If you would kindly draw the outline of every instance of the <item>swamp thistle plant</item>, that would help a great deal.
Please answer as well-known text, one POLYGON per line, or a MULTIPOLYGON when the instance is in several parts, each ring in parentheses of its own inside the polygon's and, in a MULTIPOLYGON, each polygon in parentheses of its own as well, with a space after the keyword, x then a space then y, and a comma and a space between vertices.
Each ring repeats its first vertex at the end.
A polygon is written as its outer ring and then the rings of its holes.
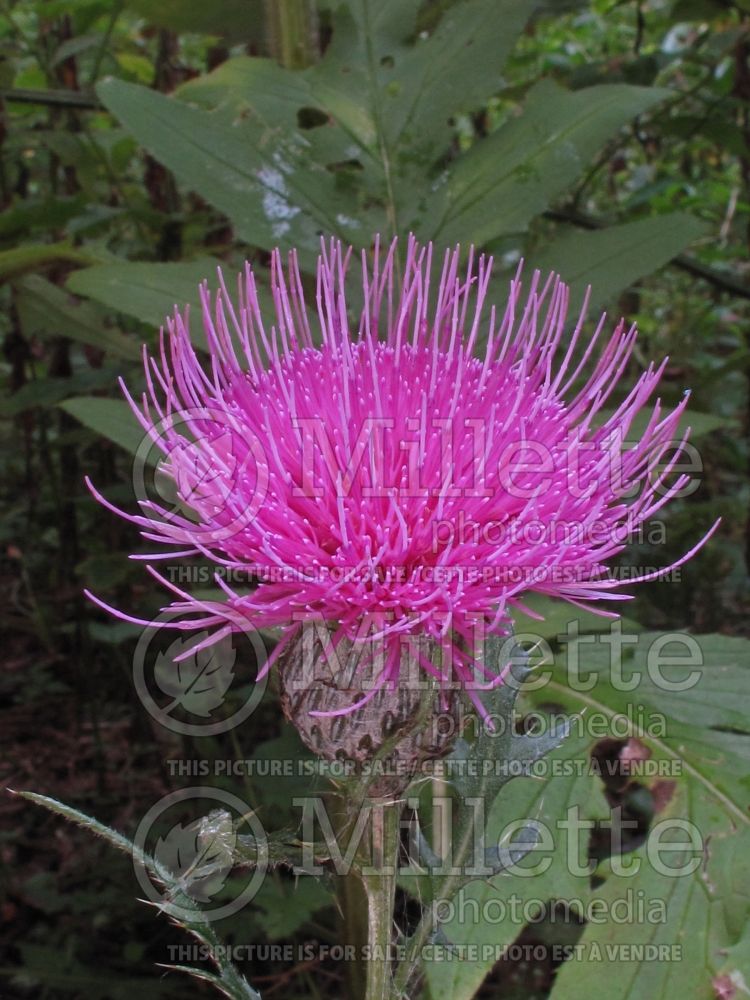
MULTIPOLYGON (((651 364, 625 392, 622 379, 632 362, 636 330, 620 321, 610 333, 604 316, 591 331, 584 326, 587 304, 569 321, 569 290, 557 275, 514 275, 503 310, 490 305, 492 260, 454 248, 441 257, 410 239, 402 262, 396 242, 357 257, 336 242, 323 243, 314 287, 306 287, 294 254, 271 256, 270 303, 248 264, 232 297, 220 276, 216 295, 201 287, 203 349, 191 338, 189 314, 174 310, 153 354, 144 348, 145 392, 137 400, 122 386, 149 444, 163 456, 157 472, 172 498, 141 497, 139 512, 117 511, 137 526, 152 551, 134 556, 172 596, 163 628, 207 632, 176 661, 249 628, 279 629, 279 641, 257 676, 279 672, 282 707, 310 748, 322 758, 347 758, 359 768, 377 757, 398 765, 405 778, 341 788, 343 825, 351 827, 364 802, 387 804, 389 817, 373 826, 373 865, 354 859, 366 896, 366 940, 387 949, 392 935, 395 877, 385 869, 398 857, 400 797, 421 763, 452 748, 429 721, 466 703, 484 720, 487 700, 509 679, 514 615, 533 592, 611 617, 631 595, 611 567, 635 531, 687 485, 676 464, 687 435, 677 435, 688 396, 667 412, 654 396, 667 361, 651 364), (159 560, 206 559, 216 569, 216 596, 190 594, 157 569, 159 560), (505 651, 494 662, 482 652, 488 641, 505 651)), ((403 963, 394 984, 387 962, 370 961, 362 988, 367 997, 405 996, 415 964, 403 963)), ((630 577, 629 585, 665 575, 692 556, 710 534, 670 567, 630 577)), ((152 625, 90 597, 125 621, 152 625)), ((90 484, 101 504, 117 509, 90 484)))

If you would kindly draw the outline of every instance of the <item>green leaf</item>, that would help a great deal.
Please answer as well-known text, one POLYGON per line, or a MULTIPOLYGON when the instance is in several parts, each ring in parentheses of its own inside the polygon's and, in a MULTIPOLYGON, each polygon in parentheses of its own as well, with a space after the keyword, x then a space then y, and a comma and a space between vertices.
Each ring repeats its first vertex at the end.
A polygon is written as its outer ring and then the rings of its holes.
MULTIPOLYGON (((527 775, 534 763, 561 745, 568 732, 564 725, 550 729, 547 733, 537 736, 516 733, 511 722, 520 688, 532 672, 527 655, 516 649, 507 681, 490 692, 482 700, 491 717, 503 720, 504 726, 499 732, 490 731, 488 727, 482 727, 480 734, 471 744, 460 739, 449 758, 449 763, 464 763, 472 759, 479 761, 497 760, 503 762, 512 761, 520 774, 527 775)), ((510 779, 514 776, 514 772, 482 773, 477 774, 466 768, 464 774, 453 783, 463 803, 481 798, 490 806, 510 779)), ((473 819, 473 813, 466 814, 459 808, 455 832, 454 858, 457 865, 462 865, 468 850, 460 848, 463 842, 469 843, 466 836, 473 819)), ((497 674, 503 667, 500 658, 504 643, 494 638, 487 643, 487 659, 497 674)))
POLYGON ((99 36, 93 34, 88 35, 80 35, 68 39, 58 46, 53 55, 49 63, 50 68, 57 66, 61 63, 101 44, 99 36))
POLYGON ((237 120, 250 118, 264 128, 270 141, 280 145, 298 133, 308 148, 310 156, 319 164, 328 166, 351 160, 357 149, 353 144, 351 135, 334 121, 329 111, 313 90, 314 71, 304 72, 286 70, 272 60, 245 56, 238 56, 223 63, 212 72, 182 85, 176 92, 181 99, 207 110, 223 109, 237 120))
POLYGON ((549 206, 589 165, 606 140, 633 118, 669 96, 668 90, 620 85, 604 85, 570 92, 549 81, 542 81, 531 89, 522 113, 476 144, 458 159, 443 181, 426 199, 420 217, 429 236, 444 245, 457 242, 482 244, 503 234, 523 231, 531 219, 549 206))
POLYGON ((333 37, 320 63, 305 71, 286 71, 266 60, 238 58, 179 90, 179 100, 115 80, 104 81, 97 90, 102 101, 153 156, 170 168, 183 183, 228 216, 242 240, 267 248, 294 245, 311 261, 320 233, 337 235, 367 246, 381 225, 384 207, 392 230, 406 233, 413 222, 415 201, 424 187, 425 171, 451 146, 455 114, 473 109, 500 89, 502 65, 532 9, 527 0, 467 0, 450 6, 432 32, 415 35, 418 0, 354 0, 333 13, 333 37), (213 109, 209 112, 186 104, 186 100, 213 109))
MULTIPOLYGON (((710 413, 701 412, 687 407, 681 417, 674 436, 678 439, 690 428, 690 437, 692 441, 720 429, 730 429, 736 426, 736 421, 710 413)), ((635 443, 642 437, 651 414, 648 410, 643 410, 637 413, 631 424, 625 443, 635 443)), ((603 408, 594 419, 594 424, 599 426, 607 421, 616 411, 611 408, 603 408)))
MULTIPOLYGON (((747 868, 750 840, 747 830, 728 839, 711 842, 704 875, 693 877, 671 877, 654 869, 642 847, 627 862, 641 864, 635 876, 610 875, 598 896, 604 906, 625 908, 635 893, 648 900, 664 900, 666 917, 653 922, 633 920, 624 927, 609 923, 588 925, 577 949, 559 970, 551 996, 555 1000, 592 1000, 601 996, 604 983, 607 997, 616 1000, 645 997, 667 1000, 682 996, 686 1000, 713 1000, 722 995, 714 990, 714 980, 720 972, 744 984, 750 972, 750 956, 738 950, 747 938, 742 933, 744 918, 738 927, 731 927, 731 911, 747 909, 744 886, 750 874, 747 868), (727 949, 727 940, 738 939, 733 949, 727 949)), ((659 820, 680 819, 687 812, 689 791, 681 789, 659 814, 659 820)), ((689 854, 676 852, 669 864, 689 865, 689 854)))
MULTIPOLYGON (((611 625, 611 620, 573 605, 568 602, 551 598, 540 594, 530 593, 523 596, 523 604, 536 615, 542 616, 542 621, 517 609, 513 613, 515 635, 527 633, 549 641, 555 640, 558 636, 568 634, 574 623, 579 633, 596 633, 609 632, 611 625)), ((620 620, 623 628, 631 632, 640 630, 641 626, 633 620, 623 616, 620 620)))
MULTIPOLYGON (((558 664, 550 684, 537 697, 554 697, 567 711, 576 707, 605 716, 622 729, 631 728, 630 744, 651 767, 651 776, 641 780, 651 788, 655 811, 648 842, 634 856, 640 867, 632 874, 612 873, 605 864, 598 873, 606 879, 597 894, 607 905, 631 892, 664 901, 666 918, 657 922, 589 923, 581 940, 582 949, 561 967, 553 994, 554 1000, 594 1000, 607 983, 607 995, 619 1000, 638 996, 712 998, 712 977, 724 971, 750 979, 747 954, 734 950, 734 964, 726 958, 747 933, 750 905, 744 889, 750 836, 750 786, 746 778, 750 764, 750 641, 718 636, 648 635, 626 648, 620 682, 610 669, 610 649, 597 642, 574 650, 596 682, 590 691, 571 691, 564 682, 565 662, 558 664), (703 842, 694 874, 665 875, 648 857, 659 824, 674 820, 693 825, 703 842), (633 961, 625 945, 681 945, 670 960, 633 961), (646 724, 636 724, 639 710, 646 724)), ((672 869, 689 863, 695 852, 676 848, 666 856, 672 869)), ((680 831, 665 837, 666 842, 685 841, 686 834, 680 831)))
POLYGON ((691 243, 711 230, 711 225, 682 211, 615 225, 596 232, 573 231, 564 233, 549 243, 539 252, 531 255, 530 264, 543 272, 556 271, 571 288, 571 300, 574 309, 581 304, 587 285, 592 287, 589 309, 596 310, 639 279, 654 272, 667 263, 691 243))
POLYGON ((125 401, 100 397, 90 397, 82 396, 67 400, 59 404, 61 408, 81 422, 86 427, 116 444, 132 454, 136 454, 144 438, 144 432, 138 423, 130 407, 125 401))
POLYGON ((91 393, 91 391, 110 387, 116 382, 119 371, 108 366, 97 369, 90 368, 82 370, 67 378, 45 377, 29 381, 14 393, 0 400, 0 418, 10 418, 35 407, 53 406, 71 395, 91 393))
POLYGON ((254 245, 270 249, 278 245, 295 247, 312 255, 318 250, 320 233, 346 236, 346 201, 336 187, 336 178, 310 156, 309 143, 302 133, 284 134, 251 118, 230 119, 219 112, 204 112, 144 87, 109 79, 100 84, 96 91, 105 105, 155 158, 174 172, 180 181, 226 215, 240 238, 254 245))
POLYGON ((494 0, 464 0, 449 6, 431 34, 414 39, 419 2, 415 0, 355 0, 341 11, 335 22, 333 40, 322 63, 310 73, 313 88, 336 118, 349 126, 354 137, 379 160, 386 174, 397 157, 430 161, 451 143, 452 116, 473 110, 501 89, 503 65, 533 8, 526 0, 508 0, 500 5, 494 0))
POLYGON ((12 239, 37 230, 47 231, 51 228, 59 229, 64 227, 70 220, 83 213, 87 206, 87 199, 84 195, 65 198, 48 197, 36 199, 28 198, 14 203, 0 214, 0 239, 12 239))
MULTIPOLYGON (((455 917, 442 927, 443 936, 454 945, 471 944, 490 948, 486 962, 432 961, 425 964, 431 1000, 469 1000, 504 948, 524 930, 509 905, 503 919, 483 920, 485 912, 500 913, 500 902, 566 900, 579 910, 609 914, 613 901, 643 898, 654 907, 662 905, 666 918, 588 921, 577 950, 557 972, 553 1000, 596 1000, 604 993, 618 1000, 646 997, 711 999, 713 976, 723 974, 750 981, 746 950, 739 948, 747 933, 749 902, 746 894, 750 787, 747 777, 750 760, 750 641, 725 637, 647 634, 627 638, 614 662, 623 668, 612 670, 613 638, 589 636, 568 645, 551 669, 540 667, 534 688, 523 696, 540 714, 546 709, 579 719, 567 743, 547 760, 554 766, 534 778, 510 782, 495 802, 487 829, 497 831, 508 818, 538 816, 555 834, 553 851, 533 858, 553 858, 548 870, 531 878, 501 877, 465 887, 455 902, 455 917), (577 806, 581 820, 607 819, 609 811, 602 796, 603 786, 586 751, 594 732, 622 740, 631 752, 631 779, 650 788, 654 814, 646 844, 620 859, 625 867, 635 859, 640 868, 630 877, 617 872, 611 860, 600 864, 596 873, 601 884, 592 890, 589 877, 573 875, 565 862, 569 836, 579 835, 580 857, 587 858, 586 829, 558 826, 571 806, 577 806), (663 823, 675 819, 692 823, 704 840, 696 871, 676 877, 665 876, 653 862, 656 837, 673 844, 686 838, 685 832, 665 829, 663 823), (640 960, 624 946, 683 945, 679 961, 640 960)), ((661 857, 672 868, 687 862, 689 851, 670 847, 661 857)))
POLYGON ((224 104, 229 104, 235 114, 243 112, 261 120, 269 127, 282 125, 286 128, 295 129, 299 124, 298 110, 304 107, 323 112, 324 108, 314 95, 308 72, 289 71, 271 59, 243 56, 237 56, 224 62, 210 73, 186 82, 176 92, 182 100, 209 110, 214 110, 224 104))
POLYGON ((152 326, 159 327, 177 306, 181 310, 189 304, 192 312, 200 315, 199 286, 204 279, 214 286, 218 260, 208 257, 188 262, 174 263, 128 262, 95 266, 73 272, 67 279, 67 287, 77 294, 91 299, 152 326))
POLYGON ((140 356, 139 343, 120 332, 105 325, 105 321, 91 305, 75 301, 57 286, 36 275, 30 275, 21 282, 18 307, 25 335, 64 336, 74 341, 95 347, 115 357, 133 360, 140 356))
POLYGON ((668 723, 667 736, 654 740, 654 747, 688 764, 687 778, 703 784, 708 796, 707 807, 713 797, 720 808, 718 812, 711 806, 711 815, 719 817, 724 813, 735 822, 750 824, 745 808, 750 802, 750 783, 733 783, 740 763, 750 752, 750 689, 747 684, 750 667, 750 644, 748 640, 718 635, 693 636, 680 633, 643 633, 636 638, 625 635, 622 650, 622 684, 611 672, 609 642, 601 637, 588 637, 570 645, 568 653, 559 659, 552 672, 547 692, 563 698, 568 710, 585 707, 602 711, 611 716, 624 715, 636 705, 643 705, 663 715, 668 723), (563 689, 563 678, 569 673, 568 664, 573 655, 578 657, 586 673, 594 682, 591 692, 563 689), (721 749, 721 764, 707 752, 707 746, 713 740, 721 749), (723 745, 738 757, 737 766, 731 766, 723 745), (732 739, 722 740, 729 730, 733 731, 732 739))
POLYGON ((690 428, 691 439, 695 439, 706 435, 720 429, 730 429, 737 426, 737 421, 710 413, 706 413, 688 408, 685 412, 678 428, 678 434, 681 428, 690 428))
POLYGON ((284 721, 279 736, 255 745, 253 749, 253 760, 258 763, 251 779, 258 800, 264 803, 265 808, 270 809, 277 825, 296 823, 299 817, 293 799, 310 793, 312 786, 322 789, 326 786, 317 774, 321 758, 316 758, 303 744, 295 727, 284 721), (272 763, 276 760, 298 761, 300 768, 280 782, 274 772, 272 763), (310 771, 306 774, 300 765, 305 761, 309 762, 310 771))
POLYGON ((439 959, 424 962, 424 967, 430 991, 430 1000, 471 1000, 507 946, 519 936, 525 924, 523 913, 534 912, 536 900, 542 904, 549 899, 569 899, 585 906, 590 898, 590 881, 588 875, 572 874, 566 862, 570 839, 575 838, 576 856, 586 858, 586 846, 581 838, 584 834, 574 827, 560 831, 559 824, 573 809, 586 821, 602 820, 609 814, 601 787, 597 787, 586 773, 580 773, 579 766, 586 745, 579 739, 571 739, 548 759, 560 771, 551 779, 519 779, 510 783, 497 800, 489 816, 488 835, 496 838, 511 820, 518 818, 532 819, 559 834, 551 849, 535 851, 530 863, 547 867, 545 871, 531 877, 500 875, 489 880, 472 882, 460 891, 453 904, 453 917, 442 926, 442 935, 453 946, 470 946, 482 949, 468 961, 439 959), (482 919, 486 912, 492 919, 482 919))
POLYGON ((446 146, 451 136, 451 119, 458 114, 475 110, 500 90, 503 84, 502 71, 508 56, 533 10, 533 5, 526 0, 506 0, 502 4, 492 0, 468 0, 450 6, 429 38, 418 40, 392 69, 384 68, 380 86, 385 93, 384 114, 387 140, 392 147, 408 144, 410 151, 429 157, 446 146))
POLYGON ((304 877, 296 880, 293 884, 286 882, 265 882, 252 902, 260 909, 256 918, 270 941, 290 939, 299 929, 303 927, 318 910, 331 905, 333 898, 330 892, 320 881, 310 877, 304 877))
POLYGON ((34 995, 86 996, 88 1000, 129 1000, 135 994, 143 1000, 167 1000, 171 997, 180 1000, 184 997, 184 983, 182 989, 165 987, 164 981, 155 977, 151 982, 142 975, 127 975, 120 971, 115 979, 111 971, 78 961, 71 952, 63 952, 51 943, 47 946, 34 944, 28 941, 18 943, 22 967, 2 969, 6 977, 15 972, 13 982, 28 995, 33 990, 34 995))
MULTIPOLYGON (((565 878, 563 842, 552 846, 537 843, 535 823, 551 823, 562 804, 587 798, 589 808, 603 810, 602 798, 584 793, 578 783, 557 783, 548 789, 542 782, 524 782, 536 763, 559 747, 568 734, 568 721, 559 721, 540 734, 516 732, 516 704, 522 684, 533 675, 526 656, 516 647, 506 682, 480 697, 496 728, 483 727, 472 742, 460 738, 447 760, 447 782, 455 796, 450 849, 441 862, 429 848, 430 871, 404 880, 404 885, 418 898, 432 903, 407 946, 407 958, 400 972, 400 986, 407 986, 412 956, 421 954, 426 940, 478 945, 509 943, 522 929, 514 919, 502 920, 502 926, 457 915, 483 911, 511 891, 531 897, 532 879, 505 874, 510 865, 518 863, 531 852, 549 855, 548 870, 554 868, 550 881, 533 881, 533 891, 551 892, 552 885, 573 886, 585 895, 588 880, 565 878), (481 851, 479 862, 491 874, 478 875, 476 853, 481 851), (519 820, 518 828, 508 833, 507 820, 519 820), (449 866, 446 875, 434 870, 437 862, 449 866)), ((428 960, 424 964, 432 1000, 463 1000, 472 997, 499 955, 499 951, 481 960, 475 955, 471 962, 428 960)), ((494 673, 498 670, 497 658, 507 652, 500 640, 489 641, 485 652, 494 673)), ((565 756, 582 751, 580 739, 560 752, 565 756)))
POLYGON ((533 7, 523 0, 510 0, 499 5, 495 0, 468 0, 450 6, 429 36, 415 33, 420 4, 415 0, 356 0, 340 7, 335 17, 333 37, 323 60, 309 72, 312 90, 331 115, 359 147, 363 178, 384 208, 390 233, 403 235, 412 229, 420 236, 429 235, 429 225, 422 226, 415 214, 428 182, 429 170, 450 147, 454 132, 452 118, 458 113, 472 109, 501 89, 501 68, 533 7))

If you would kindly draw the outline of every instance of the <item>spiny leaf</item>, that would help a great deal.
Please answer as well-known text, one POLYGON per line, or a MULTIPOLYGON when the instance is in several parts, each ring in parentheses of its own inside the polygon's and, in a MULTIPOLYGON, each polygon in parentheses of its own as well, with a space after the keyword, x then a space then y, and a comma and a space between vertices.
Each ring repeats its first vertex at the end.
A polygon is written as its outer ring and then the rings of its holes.
POLYGON ((94 834, 103 837, 114 847, 127 853, 169 890, 172 904, 166 903, 160 908, 201 942, 209 946, 211 956, 219 971, 218 982, 210 978, 230 1000, 261 1000, 260 996, 240 974, 226 957, 226 949, 222 947, 212 923, 206 917, 194 899, 184 892, 179 882, 165 866, 122 835, 91 817, 50 797, 31 792, 22 791, 17 794, 73 822, 94 834))

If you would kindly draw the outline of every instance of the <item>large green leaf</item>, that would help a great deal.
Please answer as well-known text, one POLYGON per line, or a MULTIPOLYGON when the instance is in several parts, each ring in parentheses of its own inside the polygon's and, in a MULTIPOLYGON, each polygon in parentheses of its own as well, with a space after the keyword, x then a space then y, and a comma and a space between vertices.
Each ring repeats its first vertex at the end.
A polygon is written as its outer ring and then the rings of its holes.
MULTIPOLYGON (((451 789, 450 847, 441 838, 423 854, 424 871, 417 870, 402 882, 406 889, 428 906, 421 923, 407 944, 406 957, 397 975, 397 986, 408 986, 410 964, 415 954, 422 957, 432 1000, 469 1000, 501 953, 500 949, 517 935, 523 926, 513 914, 502 920, 483 919, 478 915, 508 904, 510 894, 530 904, 538 893, 587 895, 588 882, 580 876, 570 876, 563 865, 565 842, 538 841, 539 827, 529 823, 552 825, 573 805, 586 805, 587 811, 603 817, 607 812, 602 796, 592 796, 574 774, 573 782, 557 782, 550 788, 524 780, 540 763, 581 753, 582 739, 568 740, 568 721, 558 720, 543 732, 531 734, 516 728, 519 689, 533 674, 527 658, 516 649, 507 681, 482 697, 496 727, 492 730, 486 726, 457 741, 446 762, 445 787, 451 789), (468 961, 445 961, 451 952, 425 953, 426 942, 481 950, 468 961), (534 863, 548 866, 542 881, 507 871, 512 864, 521 865, 531 848, 534 863), (565 741, 563 749, 553 753, 565 741)), ((506 654, 505 646, 494 639, 486 648, 488 665, 506 654)))
POLYGON ((7 419, 36 407, 46 407, 55 405, 69 396, 87 394, 93 391, 109 388, 116 382, 119 371, 108 366, 97 368, 85 368, 68 377, 43 377, 34 379, 24 384, 20 389, 0 400, 0 417, 7 419))
MULTIPOLYGON (((645 847, 637 851, 629 861, 638 861, 641 867, 634 877, 610 874, 598 896, 607 908, 620 906, 625 913, 634 893, 646 900, 663 900, 666 905, 666 919, 630 922, 626 927, 612 923, 589 924, 575 950, 559 972, 552 994, 554 1000, 587 1000, 600 997, 606 983, 606 995, 614 1000, 639 1000, 643 996, 659 1000, 715 1000, 720 995, 714 985, 720 975, 740 987, 746 982, 750 967, 746 935, 748 868, 750 840, 747 829, 728 839, 711 840, 703 873, 694 877, 674 877, 659 871, 649 861, 645 847)), ((659 821, 680 820, 687 813, 690 792, 682 787, 659 813, 659 821)), ((689 865, 690 854, 676 852, 669 864, 689 865)))
POLYGON ((518 937, 524 926, 511 907, 550 900, 567 901, 576 910, 610 914, 640 898, 647 903, 628 920, 589 921, 579 944, 558 974, 553 998, 596 1000, 604 994, 621 1000, 645 996, 711 1000, 713 976, 726 975, 736 982, 748 982, 747 952, 742 949, 748 918, 747 870, 750 743, 750 642, 719 636, 646 635, 628 637, 614 658, 612 639, 590 636, 569 644, 553 665, 542 668, 525 699, 539 712, 573 714, 580 723, 564 746, 549 758, 550 765, 530 778, 515 779, 504 788, 490 812, 489 830, 497 833, 510 818, 538 819, 553 831, 553 845, 548 852, 535 853, 533 863, 550 858, 548 870, 530 878, 501 876, 468 884, 454 903, 454 916, 441 927, 441 938, 455 946, 472 945, 489 949, 465 962, 449 955, 425 963, 431 1000, 470 999, 505 947, 518 937), (586 827, 558 825, 572 806, 584 822, 608 817, 601 780, 588 754, 593 741, 609 734, 621 740, 634 762, 623 773, 651 790, 654 814, 649 837, 637 851, 622 858, 623 868, 635 862, 639 867, 630 876, 616 870, 610 860, 599 863, 596 886, 586 876, 573 874, 565 858, 571 836, 578 837, 579 858, 588 858, 586 827), (702 839, 697 869, 675 877, 662 868, 686 865, 692 852, 676 844, 687 839, 684 830, 664 827, 671 820, 691 823, 702 839), (647 944, 674 946, 663 961, 638 961, 635 948, 647 944), (658 858, 654 853, 657 836, 668 846, 658 858))
MULTIPOLYGON (((746 936, 750 902, 747 891, 747 852, 750 845, 750 785, 747 776, 750 765, 750 642, 725 637, 643 634, 625 656, 620 682, 610 669, 610 647, 594 642, 574 650, 595 681, 590 690, 573 692, 563 680, 566 662, 558 663, 550 684, 533 696, 539 701, 552 698, 565 708, 583 710, 608 718, 621 735, 630 728, 629 746, 650 770, 640 780, 651 788, 655 812, 649 838, 635 856, 640 865, 635 874, 612 873, 605 863, 598 873, 605 880, 596 893, 606 906, 633 893, 664 901, 665 918, 655 922, 588 924, 581 940, 581 947, 561 969, 553 993, 554 998, 586 1000, 600 996, 603 987, 616 1000, 645 996, 707 1000, 714 996, 712 978, 721 973, 747 982, 750 977, 747 957, 738 946, 746 936), (678 846, 661 861, 674 869, 696 856, 700 863, 692 874, 668 875, 649 856, 661 823, 673 820, 691 824, 703 845, 697 853, 678 846), (627 945, 668 945, 661 960, 635 961, 627 945)), ((683 831, 661 832, 666 843, 687 840, 683 831)))
MULTIPOLYGON (((455 115, 480 105, 500 89, 502 65, 532 9, 524 0, 501 4, 488 0, 469 0, 449 5, 432 32, 415 35, 418 0, 352 0, 333 11, 333 38, 321 63, 303 71, 287 71, 266 60, 237 58, 181 88, 177 99, 113 79, 99 85, 100 98, 147 149, 191 189, 228 216, 241 238, 258 247, 297 246, 305 263, 311 263, 321 234, 331 234, 367 246, 377 228, 435 239, 442 243, 484 243, 502 234, 520 232, 579 176, 607 139, 629 121, 669 95, 669 91, 623 85, 598 86, 572 93, 545 80, 532 89, 521 114, 461 155, 436 179, 432 167, 450 150, 455 115)), ((663 263, 690 240, 697 224, 681 216, 669 236, 639 264, 612 263, 621 277, 635 266, 635 278, 663 263)), ((601 234, 601 249, 624 253, 638 234, 601 234)))
MULTIPOLYGON (((571 827, 559 835, 549 850, 536 850, 529 862, 535 866, 549 864, 545 872, 529 877, 501 874, 494 878, 474 881, 460 891, 453 904, 453 917, 441 926, 442 936, 450 946, 476 948, 479 952, 469 952, 470 960, 451 959, 450 949, 424 964, 431 1000, 470 1000, 502 953, 524 929, 523 913, 535 910, 535 901, 540 901, 539 910, 548 899, 568 899, 587 904, 591 893, 589 877, 571 872, 566 864, 569 837, 577 837, 576 856, 586 857, 586 845, 581 839, 584 831, 571 827)), ((586 745, 579 739, 572 739, 547 759, 558 772, 552 780, 520 778, 511 782, 495 803, 489 816, 488 838, 496 838, 511 820, 526 818, 553 830, 574 809, 583 819, 591 822, 603 819, 609 814, 603 793, 578 766, 586 745)))
MULTIPOLYGON (((516 608, 513 613, 514 631, 516 635, 527 634, 549 641, 554 641, 560 636, 568 635, 575 629, 581 633, 596 633, 609 632, 611 625, 611 620, 595 613, 575 606, 566 601, 554 599, 542 594, 524 594, 523 605, 533 614, 528 614, 516 608)), ((624 628, 631 632, 640 631, 641 626, 633 620, 624 616, 619 620, 624 628)))
POLYGON ((495 0, 467 0, 450 6, 429 36, 420 33, 413 44, 419 0, 354 0, 341 8, 336 19, 333 40, 322 63, 310 71, 311 88, 334 119, 349 133, 360 149, 363 167, 373 167, 377 185, 374 192, 384 207, 390 234, 403 234, 413 229, 420 236, 429 235, 429 228, 421 225, 416 214, 436 160, 449 149, 453 134, 452 119, 459 112, 470 110, 500 90, 502 66, 533 8, 526 0, 510 0, 499 5, 495 0))
MULTIPOLYGON (((235 268, 210 257, 206 257, 187 262, 173 263, 149 262, 127 262, 100 265, 74 272, 67 279, 67 287, 77 293, 154 327, 160 327, 176 308, 182 313, 187 306, 190 310, 190 337, 199 348, 207 349, 207 342, 201 321, 200 286, 206 280, 210 292, 215 292, 219 285, 217 269, 222 268, 230 295, 236 286, 235 268)), ((273 306, 267 280, 260 279, 257 290, 262 309, 267 310, 273 306)))
POLYGON ((146 88, 109 78, 96 89, 102 101, 161 163, 170 168, 178 179, 226 215, 241 238, 254 245, 270 248, 279 244, 295 246, 312 254, 318 249, 320 232, 346 236, 351 227, 346 225, 346 198, 337 188, 335 176, 310 156, 310 144, 302 132, 267 126, 253 117, 233 119, 220 112, 206 112, 146 88))
POLYGON ((468 0, 450 5, 432 33, 415 36, 419 0, 352 0, 337 16, 333 40, 323 62, 310 73, 313 91, 318 94, 332 115, 350 128, 353 136, 379 160, 385 173, 397 169, 395 160, 423 159, 427 164, 450 143, 452 116, 474 109, 500 89, 504 63, 533 8, 526 0, 508 0, 500 5, 492 0, 468 0))
POLYGON ((212 258, 202 258, 194 261, 177 263, 128 262, 100 265, 76 271, 68 277, 67 286, 71 291, 96 301, 126 315, 132 316, 151 326, 159 327, 177 306, 181 311, 187 304, 194 310, 200 309, 199 286, 203 280, 209 280, 209 286, 216 286, 216 269, 219 262, 212 258))
POLYGON ((99 97, 151 154, 167 166, 187 186, 229 217, 240 237, 258 246, 295 245, 305 254, 317 250, 319 233, 337 235, 367 245, 386 216, 393 231, 406 232, 413 221, 417 197, 424 186, 425 172, 450 146, 455 114, 472 109, 500 89, 502 65, 532 9, 527 0, 467 0, 450 6, 432 33, 415 35, 418 0, 354 0, 338 6, 333 15, 333 37, 320 64, 304 71, 286 71, 265 60, 234 59, 206 77, 182 87, 179 100, 112 79, 98 86, 99 97))
POLYGON ((563 233, 537 253, 531 255, 530 263, 544 272, 557 271, 571 288, 572 304, 581 303, 587 285, 591 286, 590 308, 595 309, 609 301, 636 281, 662 267, 691 243, 708 232, 711 226, 694 216, 681 212, 677 212, 615 225, 596 232, 573 231, 563 233))
POLYGON ((443 243, 472 242, 481 244, 506 233, 522 232, 533 217, 541 212, 585 170, 601 147, 619 128, 669 95, 667 90, 623 85, 603 85, 570 92, 549 81, 541 81, 531 89, 522 113, 467 151, 446 174, 445 178, 425 200, 421 214, 422 226, 429 236, 443 243))
POLYGON ((298 111, 302 106, 322 111, 322 106, 316 99, 310 86, 308 73, 287 70, 271 59, 243 56, 237 56, 221 63, 214 71, 184 83, 177 92, 183 100, 207 109, 215 109, 227 101, 236 113, 241 108, 269 123, 274 122, 291 129, 299 124, 298 111))
POLYGON ((313 91, 310 72, 289 71, 271 60, 257 57, 238 56, 223 63, 213 72, 189 81, 178 89, 177 94, 184 100, 206 110, 223 108, 236 118, 251 118, 265 128, 269 137, 293 134, 301 130, 311 156, 318 164, 329 165, 350 159, 357 150, 353 146, 352 137, 329 116, 326 108, 313 91))

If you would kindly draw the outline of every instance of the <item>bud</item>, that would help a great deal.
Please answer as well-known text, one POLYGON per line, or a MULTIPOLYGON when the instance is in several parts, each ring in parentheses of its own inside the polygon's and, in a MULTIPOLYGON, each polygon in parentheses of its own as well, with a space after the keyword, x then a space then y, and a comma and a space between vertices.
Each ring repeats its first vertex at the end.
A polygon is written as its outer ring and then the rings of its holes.
MULTIPOLYGON (((333 650, 330 641, 324 649, 327 633, 304 627, 278 659, 282 709, 309 749, 327 760, 352 762, 356 773, 367 773, 374 778, 367 792, 372 798, 400 794, 426 761, 447 755, 459 731, 459 691, 451 687, 439 687, 423 672, 408 645, 402 646, 398 677, 372 693, 383 667, 384 654, 373 656, 373 645, 342 638, 333 650), (369 694, 373 696, 360 707, 349 711, 369 694)), ((424 639, 419 645, 421 655, 429 660, 436 655, 437 645, 424 639)))

